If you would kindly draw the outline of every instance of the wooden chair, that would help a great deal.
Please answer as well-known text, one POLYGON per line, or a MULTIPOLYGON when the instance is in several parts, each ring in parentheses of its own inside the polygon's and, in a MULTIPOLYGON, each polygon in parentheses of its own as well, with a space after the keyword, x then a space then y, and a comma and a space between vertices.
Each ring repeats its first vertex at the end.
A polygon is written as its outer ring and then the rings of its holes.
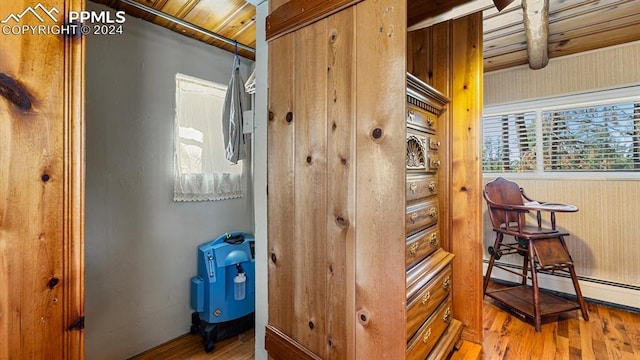
POLYGON ((578 210, 575 206, 554 203, 538 202, 526 196, 523 190, 514 182, 502 178, 498 178, 486 184, 483 194, 488 206, 488 211, 496 237, 494 245, 489 247, 490 258, 483 286, 483 293, 516 312, 534 321, 536 332, 541 330, 541 318, 580 308, 584 320, 588 320, 588 313, 582 295, 572 260, 564 239, 569 234, 556 229, 556 212, 573 212, 578 210), (562 271, 570 274, 577 298, 575 302, 571 301, 539 291, 538 276, 539 271, 562 271), (492 270, 496 267, 519 276, 522 280, 520 285, 486 292, 492 270), (524 257, 522 272, 516 272, 504 264, 496 263, 502 256, 516 254, 524 257), (528 224, 525 215, 535 210, 537 224, 528 224), (550 227, 543 227, 542 212, 550 213, 550 227), (531 286, 527 285, 527 279, 531 279, 531 286), (513 238, 511 242, 506 241, 506 237, 513 238))

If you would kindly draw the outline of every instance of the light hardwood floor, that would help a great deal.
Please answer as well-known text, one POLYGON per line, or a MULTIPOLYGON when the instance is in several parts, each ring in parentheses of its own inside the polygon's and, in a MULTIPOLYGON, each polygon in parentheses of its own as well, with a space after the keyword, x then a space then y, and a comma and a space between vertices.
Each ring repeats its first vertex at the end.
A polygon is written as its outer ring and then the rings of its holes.
POLYGON ((483 359, 515 359, 513 360, 526 359, 562 360, 566 359, 603 360, 640 360, 640 314, 591 303, 587 303, 590 321, 584 321, 581 316, 579 310, 569 312, 543 320, 542 331, 536 334, 534 326, 499 308, 490 299, 485 298, 483 308, 483 359))
POLYGON ((253 329, 242 334, 216 343, 214 351, 208 354, 204 350, 200 335, 196 334, 186 334, 174 340, 159 346, 146 352, 133 357, 131 360, 235 360, 254 360, 255 334, 253 329))
MULTIPOLYGON (((578 310, 569 312, 543 322, 542 333, 536 333, 532 324, 524 322, 517 317, 495 306, 491 300, 486 298, 483 307, 484 337, 483 347, 466 342, 457 352, 453 354, 450 360, 469 360, 473 359, 494 360, 579 360, 640 360, 640 314, 621 310, 588 302, 590 321, 583 321, 578 310)), ((246 360, 253 359, 254 349, 254 330, 237 337, 217 343, 215 351, 209 354, 205 353, 198 335, 187 335, 132 358, 134 360, 246 360)))

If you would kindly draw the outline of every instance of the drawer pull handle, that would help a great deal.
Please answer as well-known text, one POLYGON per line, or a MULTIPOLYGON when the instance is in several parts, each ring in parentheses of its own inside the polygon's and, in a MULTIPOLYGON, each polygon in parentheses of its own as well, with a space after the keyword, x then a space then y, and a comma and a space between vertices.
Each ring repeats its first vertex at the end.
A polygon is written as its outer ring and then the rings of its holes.
POLYGON ((418 214, 417 212, 413 212, 410 216, 410 220, 413 222, 416 222, 414 221, 418 218, 418 214))
POLYGON ((443 315, 443 318, 442 318, 445 323, 450 323, 451 319, 451 309, 449 306, 443 315))
POLYGON ((422 340, 425 345, 427 343, 429 338, 431 334, 431 328, 429 328, 425 333, 423 336, 422 340))
POLYGON ((435 193, 436 191, 436 183, 434 182, 430 182, 428 188, 431 193, 435 193))
POLYGON ((448 292, 450 289, 450 284, 451 282, 449 277, 448 277, 443 281, 442 286, 442 288, 446 291, 448 292))
POLYGON ((414 195, 417 189, 418 185, 416 182, 415 182, 414 182, 410 184, 410 190, 414 195))
POLYGON ((429 116, 426 120, 428 127, 430 127, 430 128, 434 126, 435 121, 430 117, 429 116))
POLYGON ((429 211, 429 216, 433 219, 435 219, 437 216, 437 212, 435 208, 431 208, 429 211))
POLYGON ((410 250, 409 253, 411 257, 415 257, 415 256, 417 253, 418 247, 419 249, 419 245, 416 241, 416 243, 414 243, 410 246, 410 250))
POLYGON ((433 233, 430 235, 430 239, 429 241, 432 247, 436 247, 438 246, 438 242, 437 233, 433 233))
POLYGON ((422 301, 421 300, 422 305, 426 305, 426 303, 430 300, 431 296, 430 291, 428 292, 423 296, 422 301))

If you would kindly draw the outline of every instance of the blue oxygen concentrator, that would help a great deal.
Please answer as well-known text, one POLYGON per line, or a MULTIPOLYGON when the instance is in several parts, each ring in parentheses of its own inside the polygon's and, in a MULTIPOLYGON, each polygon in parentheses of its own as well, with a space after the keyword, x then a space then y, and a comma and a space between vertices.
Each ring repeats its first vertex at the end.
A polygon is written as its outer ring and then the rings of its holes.
POLYGON ((254 238, 251 234, 240 232, 233 232, 224 234, 212 241, 198 246, 197 275, 191 278, 190 302, 193 310, 192 316, 191 333, 201 333, 205 351, 212 352, 215 342, 244 332, 254 327, 255 297, 255 261, 254 238))

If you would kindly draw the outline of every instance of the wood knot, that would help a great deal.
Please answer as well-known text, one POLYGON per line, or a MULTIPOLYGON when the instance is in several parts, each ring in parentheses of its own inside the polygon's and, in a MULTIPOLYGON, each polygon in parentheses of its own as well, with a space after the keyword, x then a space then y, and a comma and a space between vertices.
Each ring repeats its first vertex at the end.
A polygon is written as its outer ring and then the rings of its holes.
POLYGON ((313 322, 314 321, 309 321, 308 324, 309 328, 312 330, 314 329, 315 325, 313 322))
POLYGON ((288 112, 286 115, 286 120, 289 124, 290 123, 293 121, 293 114, 292 112, 288 112))
POLYGON ((336 219, 336 224, 341 228, 346 228, 349 226, 349 222, 346 220, 341 216, 337 216, 336 219))
POLYGON ((369 312, 366 310, 359 310, 357 314, 357 319, 359 323, 363 326, 366 326, 370 320, 369 312))
POLYGON ((274 113, 271 111, 269 111, 268 116, 268 120, 270 121, 274 121, 275 117, 274 113))
POLYGON ((306 161, 309 165, 310 164, 312 163, 312 158, 311 156, 307 156, 306 161))
POLYGON ((376 140, 380 139, 381 138, 383 134, 383 130, 380 128, 375 128, 371 133, 372 138, 376 140))
POLYGON ((272 253, 271 256, 271 260, 275 265, 277 262, 277 257, 275 253, 272 253))
POLYGON ((32 103, 31 98, 27 90, 11 77, 3 73, 0 73, 0 96, 4 97, 10 102, 23 111, 29 111, 32 107, 32 103))
POLYGON ((58 285, 60 281, 59 278, 54 277, 49 280, 48 285, 49 289, 53 289, 58 285))
POLYGON ((44 174, 41 176, 41 180, 44 182, 48 182, 50 180, 50 176, 48 174, 44 174))

